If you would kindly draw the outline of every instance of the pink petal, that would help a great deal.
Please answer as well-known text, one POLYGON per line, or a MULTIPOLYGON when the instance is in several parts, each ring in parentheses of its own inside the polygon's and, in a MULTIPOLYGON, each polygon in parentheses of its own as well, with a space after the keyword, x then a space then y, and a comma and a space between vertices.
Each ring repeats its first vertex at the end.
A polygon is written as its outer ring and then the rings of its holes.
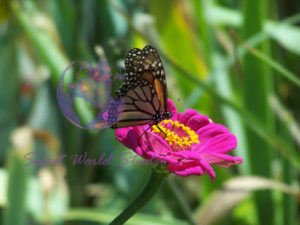
POLYGON ((178 113, 177 117, 179 122, 184 124, 186 125, 188 121, 191 117, 201 115, 198 112, 193 109, 189 109, 187 110, 183 113, 178 113))
POLYGON ((140 138, 143 133, 142 129, 138 126, 137 126, 130 130, 129 131, 127 135, 127 139, 130 140, 130 141, 132 148, 130 148, 136 152, 136 153, 144 158, 148 159, 149 158, 143 148, 145 145, 143 144, 143 140, 144 139, 140 138))
POLYGON ((115 136, 118 141, 119 141, 128 148, 130 149, 134 148, 132 146, 132 143, 130 139, 128 139, 127 135, 130 130, 134 130, 133 129, 132 127, 127 127, 129 128, 120 128, 116 129, 115 136))
POLYGON ((153 133, 150 131, 142 137, 143 141, 143 149, 145 149, 147 151, 152 151, 158 154, 166 155, 167 154, 172 151, 171 147, 170 146, 162 137, 157 134, 153 133))
POLYGON ((233 165, 239 164, 243 162, 242 158, 223 154, 203 154, 205 155, 201 155, 205 161, 211 164, 212 164, 223 167, 229 167, 233 165))
POLYGON ((200 160, 198 161, 202 160, 201 156, 198 152, 187 150, 183 151, 175 152, 170 153, 173 155, 171 156, 177 156, 179 158, 184 159, 197 160, 195 161, 200 160))
POLYGON ((170 163, 177 164, 178 162, 178 160, 172 157, 169 157, 169 154, 163 155, 165 154, 161 154, 154 152, 150 151, 152 152, 147 152, 148 155, 149 153, 149 157, 150 155, 152 159, 159 159, 164 161, 168 163, 170 163))
POLYGON ((210 123, 210 121, 209 117, 202 115, 201 115, 196 111, 192 109, 187 109, 183 114, 179 112, 177 117, 179 122, 184 124, 189 127, 195 131, 196 131, 202 127, 203 127, 210 123))
POLYGON ((168 166, 168 170, 173 173, 182 176, 197 175, 201 175, 205 173, 206 173, 211 177, 212 181, 214 180, 215 176, 215 174, 213 168, 206 162, 202 160, 198 161, 187 161, 183 160, 181 163, 173 164, 169 164, 168 166))
POLYGON ((205 126, 200 128, 196 133, 198 136, 198 138, 201 144, 205 143, 212 138, 218 135, 226 133, 229 133, 228 129, 225 126, 213 123, 211 123, 205 126))
POLYGON ((202 155, 201 155, 197 152, 191 151, 185 150, 187 151, 174 152, 173 151, 172 156, 176 156, 182 159, 181 164, 185 166, 187 164, 185 160, 186 160, 190 163, 191 161, 201 165, 204 169, 206 173, 208 173, 212 179, 213 180, 215 176, 214 172, 212 168, 209 164, 209 163, 204 160, 203 161, 202 155))
POLYGON ((177 175, 184 176, 197 175, 201 175, 205 173, 205 172, 200 165, 197 165, 192 167, 190 166, 184 169, 180 170, 177 170, 171 166, 174 164, 170 164, 168 167, 168 170, 173 173, 177 175))
POLYGON ((117 139, 118 140, 124 145, 128 148, 133 150, 138 154, 143 157, 148 158, 147 154, 145 154, 145 152, 143 149, 144 146, 145 148, 145 144, 143 144, 143 140, 144 139, 140 138, 147 126, 137 126, 133 127, 125 128, 120 128, 116 129, 116 131, 115 135, 117 139))
POLYGON ((195 131, 197 131, 202 127, 203 127, 211 123, 212 123, 209 118, 209 117, 201 115, 196 115, 192 117, 188 120, 188 121, 186 125, 195 131))
POLYGON ((176 106, 171 99, 168 98, 168 105, 167 110, 172 113, 173 113, 173 117, 176 113, 177 115, 177 110, 176 106))
POLYGON ((212 137, 208 140, 205 142, 201 142, 201 139, 199 144, 195 146, 193 146, 193 149, 197 149, 198 150, 194 150, 202 154, 221 153, 226 153, 236 148, 237 144, 237 142, 236 138, 233 134, 229 133, 223 133, 225 134, 220 134, 214 137, 212 137))

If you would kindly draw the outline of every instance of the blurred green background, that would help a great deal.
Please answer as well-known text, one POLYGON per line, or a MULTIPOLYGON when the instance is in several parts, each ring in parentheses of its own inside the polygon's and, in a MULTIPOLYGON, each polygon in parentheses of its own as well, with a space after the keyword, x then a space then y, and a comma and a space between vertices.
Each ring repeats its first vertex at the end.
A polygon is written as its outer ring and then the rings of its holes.
POLYGON ((123 153, 130 151, 116 141, 113 130, 107 129, 93 132, 77 128, 63 117, 56 100, 56 89, 59 78, 65 68, 74 60, 79 58, 96 62, 101 47, 115 71, 124 68, 124 57, 127 51, 134 47, 142 48, 148 44, 153 45, 161 55, 166 72, 169 96, 176 104, 180 113, 191 107, 208 116, 217 123, 225 124, 238 138, 238 148, 232 153, 243 158, 245 163, 229 169, 216 168, 216 181, 212 184, 208 176, 194 177, 170 177, 156 197, 126 224, 131 225, 167 224, 178 225, 193 224, 206 225, 210 224, 231 225, 299 225, 299 206, 300 132, 299 126, 300 114, 300 4, 298 0, 279 1, 255 0, 190 0, 166 0, 162 1, 130 0, 126 1, 116 0, 30 0, 16 1, 0 0, 0 210, 0 224, 8 225, 35 224, 81 224, 85 225, 108 224, 134 197, 143 187, 151 170, 149 166, 132 164, 121 167, 123 153), (70 156, 87 152, 89 158, 99 158, 102 153, 114 155, 110 166, 88 166, 72 165, 72 160, 65 159, 61 165, 32 165, 24 167, 28 161, 23 156, 30 152, 36 152, 35 159, 43 160, 54 159, 63 154, 70 156))

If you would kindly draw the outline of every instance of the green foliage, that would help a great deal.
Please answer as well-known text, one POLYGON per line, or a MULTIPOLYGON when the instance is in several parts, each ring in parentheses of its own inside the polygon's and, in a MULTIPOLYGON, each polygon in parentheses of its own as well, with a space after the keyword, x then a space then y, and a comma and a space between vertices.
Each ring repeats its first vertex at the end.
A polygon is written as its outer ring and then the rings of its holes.
MULTIPOLYGON (((272 129, 273 125, 273 116, 268 104, 267 95, 273 91, 273 82, 270 69, 267 65, 250 54, 246 54, 242 60, 245 89, 243 93, 244 95, 244 105, 249 110, 251 114, 256 116, 262 122, 263 122, 267 129, 272 129)), ((271 165, 272 153, 268 145, 256 134, 251 130, 247 129, 247 134, 248 156, 250 167, 250 171, 252 174, 267 177, 271 177, 271 165), (259 153, 260 160, 257 159, 259 153)), ((247 39, 256 34, 262 32, 263 28, 263 21, 268 11, 266 1, 249 1, 245 0, 243 7, 243 27, 242 31, 244 39, 247 39)), ((257 208, 257 212, 259 219, 259 224, 274 224, 274 201, 271 197, 271 192, 267 191, 255 193, 255 197, 257 208), (265 207, 266 204, 270 207, 265 207)), ((268 43, 266 41, 256 46, 267 55, 269 55, 268 43)))

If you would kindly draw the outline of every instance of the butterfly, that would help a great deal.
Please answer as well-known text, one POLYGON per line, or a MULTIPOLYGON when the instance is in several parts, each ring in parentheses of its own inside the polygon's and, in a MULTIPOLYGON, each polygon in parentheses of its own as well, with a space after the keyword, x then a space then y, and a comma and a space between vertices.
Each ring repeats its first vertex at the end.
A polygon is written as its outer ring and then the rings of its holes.
POLYGON ((167 111, 167 88, 166 84, 165 73, 162 62, 157 52, 154 47, 147 45, 143 49, 133 48, 128 52, 125 58, 125 75, 124 80, 119 89, 115 91, 113 98, 108 109, 108 123, 112 129, 132 126, 143 125, 156 125, 163 120, 171 117, 172 113, 167 111))

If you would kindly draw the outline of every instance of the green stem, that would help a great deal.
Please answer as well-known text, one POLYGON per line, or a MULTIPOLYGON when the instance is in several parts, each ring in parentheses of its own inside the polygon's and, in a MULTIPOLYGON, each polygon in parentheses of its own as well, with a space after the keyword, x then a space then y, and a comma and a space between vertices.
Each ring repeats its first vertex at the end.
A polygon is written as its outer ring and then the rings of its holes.
POLYGON ((110 225, 120 225, 124 224, 127 220, 148 203, 161 187, 166 177, 167 176, 156 173, 153 169, 149 180, 142 192, 140 193, 134 201, 129 204, 125 210, 110 223, 110 225))

